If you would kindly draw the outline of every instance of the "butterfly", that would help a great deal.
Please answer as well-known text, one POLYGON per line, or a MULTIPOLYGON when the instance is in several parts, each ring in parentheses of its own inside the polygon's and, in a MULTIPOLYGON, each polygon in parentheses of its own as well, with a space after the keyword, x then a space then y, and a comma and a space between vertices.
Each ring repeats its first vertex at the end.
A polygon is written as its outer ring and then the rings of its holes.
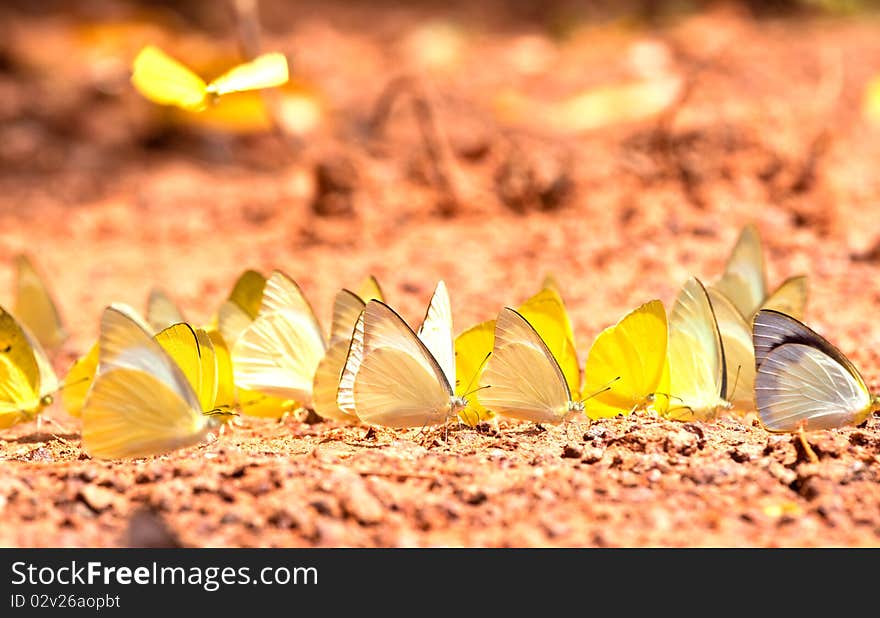
POLYGON ((8 428, 18 423, 41 418, 37 416, 54 401, 52 395, 58 388, 57 379, 45 352, 35 337, 6 310, 0 306, 0 429, 8 428))
POLYGON ((824 429, 860 424, 873 412, 880 409, 880 396, 871 394, 858 370, 842 352, 820 335, 792 316, 773 310, 760 310, 753 321, 753 338, 756 360, 755 403, 762 425, 770 432, 789 432, 824 429))
POLYGON ((383 300, 382 292, 375 280, 371 277, 376 286, 362 286, 361 292, 367 296, 361 296, 345 289, 337 293, 334 303, 330 337, 327 352, 317 367, 313 381, 313 409, 320 417, 344 421, 357 421, 358 418, 340 409, 337 402, 339 384, 344 368, 355 327, 359 317, 366 307, 365 300, 383 300))
POLYGON ((754 368, 754 349, 752 344, 751 321, 756 311, 762 308, 773 308, 801 318, 807 301, 807 278, 803 276, 792 277, 783 282, 772 294, 767 289, 762 244, 757 230, 754 225, 747 225, 742 230, 738 240, 729 258, 723 275, 715 285, 707 289, 715 312, 725 351, 727 377, 734 383, 728 398, 739 410, 750 410, 753 406, 754 368))
POLYGON ((801 318, 806 305, 808 293, 808 284, 806 276, 795 276, 785 280, 772 294, 767 289, 762 243, 756 227, 748 224, 742 230, 736 244, 729 257, 722 276, 712 287, 726 297, 746 320, 750 321, 756 312, 762 308, 774 309, 801 318))
MULTIPOLYGON (((228 348, 220 333, 215 327, 193 328, 186 321, 181 311, 165 292, 157 288, 151 291, 147 306, 146 317, 142 317, 131 307, 126 308, 126 315, 137 323, 144 330, 155 333, 154 337, 167 352, 180 362, 178 352, 188 355, 198 353, 199 347, 193 347, 189 337, 184 337, 185 347, 174 346, 179 339, 172 336, 176 332, 193 331, 202 342, 201 350, 207 350, 205 339, 210 340, 210 363, 215 364, 214 375, 216 391, 211 400, 212 407, 220 409, 234 407, 235 397, 231 359, 228 348)), ((79 417, 87 395, 96 373, 99 361, 99 346, 96 342, 86 354, 75 361, 66 375, 61 393, 62 404, 70 416, 79 417)))
POLYGON ((455 361, 450 300, 445 282, 439 281, 417 335, 396 312, 381 301, 373 300, 367 302, 357 321, 338 388, 337 402, 340 409, 368 424, 398 428, 421 427, 443 423, 456 416, 467 403, 466 399, 455 394, 455 361))
POLYGON ((666 311, 661 301, 653 300, 628 313, 614 325, 607 328, 598 335, 589 351, 585 367, 585 391, 598 393, 585 402, 586 412, 590 418, 611 417, 651 406, 660 413, 666 412, 667 397, 656 397, 657 393, 669 393, 669 368, 667 354, 668 329, 666 311))
POLYGON ((287 61, 282 53, 268 53, 235 67, 208 83, 188 68, 156 47, 149 44, 140 51, 133 62, 132 84, 144 97, 157 104, 176 106, 189 111, 202 111, 222 96, 230 93, 275 87, 286 83, 289 78, 287 61))
POLYGON ((145 329, 130 309, 114 304, 102 313, 98 369, 82 410, 82 441, 84 450, 92 457, 102 459, 136 458, 156 455, 202 442, 219 424, 223 411, 210 409, 211 393, 216 387, 208 359, 214 357, 210 341, 183 323, 167 335, 170 354, 162 344, 145 329))
POLYGON ((16 299, 11 312, 36 338, 46 351, 55 351, 59 349, 68 336, 56 304, 43 278, 26 255, 20 254, 15 257, 16 275, 16 299))
MULTIPOLYGON (((541 290, 518 307, 517 311, 527 319, 541 336, 560 365, 572 392, 577 393, 581 390, 579 365, 575 349, 573 328, 562 298, 554 282, 548 278, 541 290)), ((478 382, 493 348, 495 325, 495 320, 487 320, 464 331, 455 339, 457 385, 464 385, 464 391, 469 390, 473 382, 478 382)), ((487 410, 477 398, 472 398, 460 413, 461 420, 470 426, 476 426, 480 421, 490 419, 494 414, 491 410, 487 410)))
POLYGON ((509 307, 501 310, 495 322, 493 349, 481 377, 478 397, 483 406, 503 416, 538 423, 558 423, 572 418, 584 412, 584 402, 573 396, 569 383, 559 363, 543 338, 522 314, 509 307))
POLYGON ((274 271, 266 282, 259 311, 255 319, 247 325, 236 339, 231 351, 235 383, 237 387, 286 400, 296 401, 303 406, 311 405, 314 375, 327 350, 327 344, 316 315, 297 284, 281 271, 274 271))
POLYGON ((674 303, 668 322, 669 399, 670 405, 666 415, 677 420, 684 420, 713 418, 721 410, 727 410, 732 406, 727 399, 727 375, 724 348, 712 304, 706 289, 698 279, 692 277, 684 285, 674 303))

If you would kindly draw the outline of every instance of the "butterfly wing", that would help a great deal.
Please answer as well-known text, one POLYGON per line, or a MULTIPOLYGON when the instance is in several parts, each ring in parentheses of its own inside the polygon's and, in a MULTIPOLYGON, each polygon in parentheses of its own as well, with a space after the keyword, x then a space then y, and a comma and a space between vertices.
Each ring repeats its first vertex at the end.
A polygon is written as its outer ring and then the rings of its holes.
POLYGON ((254 319, 239 305, 233 301, 227 300, 220 305, 217 315, 217 327, 228 346, 233 346, 240 336, 250 325, 254 319))
POLYGON ((708 292, 716 318, 723 345, 727 377, 730 387, 727 399, 740 410, 747 411, 753 409, 754 404, 755 357, 751 329, 735 306, 720 291, 709 287, 708 292))
POLYGON ((771 309, 792 316, 799 320, 803 319, 808 296, 808 280, 806 276, 794 276, 785 280, 774 293, 764 301, 762 309, 771 309))
POLYGON ((374 276, 370 275, 362 281, 356 292, 358 297, 362 299, 366 302, 370 300, 378 300, 384 302, 385 298, 384 294, 377 280, 374 276))
MULTIPOLYGON (((495 324, 495 320, 489 320, 476 325, 461 333, 455 340, 454 345, 456 361, 456 384, 455 391, 457 395, 463 396, 479 385, 481 376, 493 348, 495 324)), ((494 413, 482 406, 477 397, 470 397, 466 407, 459 412, 459 416, 463 422, 472 427, 476 426, 481 420, 487 420, 493 417, 494 413)))
MULTIPOLYGON (((590 418, 611 417, 629 412, 647 404, 650 396, 656 393, 669 393, 669 374, 667 364, 667 320, 665 308, 659 300, 654 300, 639 307, 626 315, 616 324, 607 328, 598 335, 591 348, 585 366, 585 394, 599 393, 585 401, 586 413, 590 418)), ((658 397, 653 404, 665 411, 667 397, 658 397)))
POLYGON ((232 350, 232 359, 236 386, 283 399, 290 399, 305 403, 311 400, 313 379, 316 370, 325 353, 325 345, 321 333, 315 330, 311 319, 294 310, 282 310, 271 313, 262 314, 240 335, 232 350))
POLYGON ((16 424, 32 419, 40 407, 39 396, 34 390, 25 373, 5 354, 0 353, 0 429, 6 429, 16 424))
POLYGON ((330 335, 330 342, 343 341, 348 342, 350 340, 354 326, 357 321, 358 317, 365 307, 365 302, 358 296, 347 290, 344 289, 337 293, 334 301, 330 335))
POLYGON ((444 422, 453 413, 450 399, 454 393, 441 366, 426 346, 398 314, 382 302, 374 300, 368 303, 357 323, 339 389, 340 407, 344 410, 353 408, 358 417, 365 423, 394 427, 420 427, 444 422))
POLYGON ((256 318, 262 302, 263 293, 267 280, 261 273, 253 270, 245 270, 236 281, 228 297, 228 301, 230 301, 240 308, 252 319, 256 318))
POLYGON ((742 230, 735 246, 727 262, 724 273, 719 281, 713 286, 727 297, 744 317, 752 316, 762 304, 767 294, 762 245, 757 229, 754 225, 747 225, 742 230))
POLYGON ((357 417, 344 412, 337 404, 337 397, 339 384, 344 368, 353 332, 359 317, 364 310, 365 304, 358 296, 347 290, 342 290, 337 295, 334 303, 331 330, 331 342, 326 353, 316 369, 312 388, 313 396, 313 408, 320 417, 344 421, 357 421, 357 417))
POLYGON ((198 398, 201 410, 207 412, 213 410, 218 386, 216 357, 213 345, 207 333, 201 329, 193 329, 189 324, 181 323, 169 327, 158 333, 154 338, 181 370, 198 398))
POLYGON ((238 337, 232 349, 232 359, 236 385, 241 388, 255 391, 285 400, 295 400, 304 404, 311 402, 313 380, 317 368, 326 351, 326 346, 320 326, 313 310, 296 283, 280 271, 274 271, 266 283, 258 316, 238 337))
POLYGON ((143 96, 155 103, 163 105, 173 105, 191 111, 198 111, 206 107, 207 86, 202 79, 182 64, 154 46, 145 46, 136 57, 133 64, 132 83, 143 96))
POLYGON ((481 379, 481 386, 488 387, 479 392, 478 398, 484 407, 504 416, 539 423, 558 423, 565 419, 570 409, 571 395, 564 375, 552 353, 536 331, 521 314, 510 308, 505 308, 499 313, 495 327, 493 352, 487 363, 481 379))
POLYGON ((28 257, 24 255, 18 255, 15 260, 16 268, 16 282, 17 286, 16 301, 12 312, 30 331, 44 348, 48 350, 57 350, 68 337, 56 305, 44 281, 28 257))
POLYGON ((837 348, 826 339, 795 318, 773 310, 761 310, 756 315, 753 322, 753 340, 756 368, 760 367, 772 350, 784 344, 791 343, 800 343, 817 348, 843 366, 852 374, 859 375, 858 371, 849 359, 837 348))
POLYGON ((213 408, 232 408, 235 404, 235 396, 234 375, 230 352, 220 332, 209 328, 206 332, 212 346, 216 362, 216 395, 213 408))
POLYGON ((147 304, 146 319, 153 331, 157 333, 173 325, 187 322, 176 303, 162 290, 158 288, 153 288, 150 292, 147 304))
POLYGON ((0 428, 7 427, 32 417, 40 407, 40 389, 41 368, 34 353, 34 348, 25 331, 10 313, 0 306, 0 374, 0 428))
POLYGON ((340 409, 337 403, 337 398, 340 380, 344 369, 350 345, 350 341, 340 339, 331 343, 324 357, 319 364, 316 370, 312 387, 312 405, 315 412, 323 418, 349 422, 358 420, 357 416, 353 416, 340 409))
POLYGON ((287 59, 283 54, 275 52, 261 55, 249 62, 239 65, 212 81, 207 87, 208 92, 220 96, 228 93, 268 88, 279 86, 287 82, 289 78, 287 59))
POLYGON ((873 409, 871 396, 861 377, 818 348, 803 343, 787 343, 773 349, 758 369, 755 386, 755 401, 762 423, 771 432, 795 432, 802 426, 805 430, 828 429, 863 422, 873 409))
POLYGON ((726 376, 723 346, 712 306, 705 288, 697 279, 691 277, 683 287, 676 300, 669 318, 669 333, 668 350, 671 400, 668 412, 672 417, 681 420, 689 418, 706 418, 714 415, 717 408, 726 407, 726 376))
POLYGON ((441 368, 448 384, 454 386, 456 377, 455 368, 455 356, 451 304, 446 284, 441 280, 437 285, 428 307, 425 318, 418 332, 418 337, 423 343, 441 368))
POLYGON ((60 391, 63 407, 71 416, 80 417, 84 403, 98 367, 99 357, 99 346, 97 341, 86 354, 76 360, 66 374, 62 390, 60 391))
POLYGON ((98 371, 82 411, 84 449, 93 457, 107 459, 156 455, 201 441, 215 423, 202 413, 197 395, 181 370, 159 344, 122 307, 112 306, 104 311, 101 324, 98 371))
POLYGON ((540 292, 526 301, 519 307, 518 311, 538 333, 560 366, 572 394, 580 393, 581 387, 580 366, 577 358, 572 325, 567 311, 559 293, 554 287, 544 287, 540 292))

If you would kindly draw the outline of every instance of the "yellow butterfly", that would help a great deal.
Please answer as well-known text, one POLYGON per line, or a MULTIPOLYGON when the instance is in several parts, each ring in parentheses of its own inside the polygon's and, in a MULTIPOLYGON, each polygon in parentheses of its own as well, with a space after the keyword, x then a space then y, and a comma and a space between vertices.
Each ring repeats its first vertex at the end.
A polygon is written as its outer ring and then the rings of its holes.
POLYGON ((339 384, 345 365, 355 326, 366 305, 365 300, 383 300, 381 290, 377 285, 362 286, 361 291, 370 296, 361 296, 345 289, 338 293, 334 302, 330 339, 327 351, 316 370, 313 382, 313 409, 320 417, 344 421, 358 421, 357 417, 350 414, 339 408, 337 401, 339 384))
POLYGON ((57 351, 66 340, 68 335, 61 319, 57 306, 44 280, 26 255, 20 254, 15 257, 16 273, 16 299, 12 312, 29 330, 36 338, 44 349, 50 351, 57 351))
POLYGON ((762 245, 757 229, 754 225, 747 225, 743 229, 729 258, 722 276, 712 287, 729 299, 744 318, 749 321, 760 308, 774 309, 801 318, 806 305, 808 292, 806 275, 787 278, 774 292, 769 293, 767 288, 762 245))
POLYGON ((397 428, 420 427, 443 423, 456 416, 467 402, 454 392, 455 360, 450 302, 445 283, 440 280, 433 295, 424 321, 417 335, 396 312, 379 300, 369 300, 357 321, 338 388, 337 403, 342 412, 355 416, 365 423, 397 428))
POLYGON ((483 406, 503 416, 538 423, 559 423, 584 413, 584 402, 574 395, 559 363, 543 338, 525 317, 512 308, 505 308, 500 312, 495 324, 493 349, 481 378, 478 396, 483 406))
POLYGON ((210 409, 216 386, 216 362, 210 340, 184 324, 174 326, 154 339, 125 306, 110 306, 103 312, 99 345, 99 363, 97 373, 82 410, 82 440, 84 449, 92 458, 113 459, 153 456, 201 442, 217 427, 224 412, 210 409))
POLYGON ((732 406, 727 399, 727 378, 724 348, 713 308, 706 289, 698 279, 690 278, 679 293, 669 317, 668 332, 668 358, 670 379, 668 396, 670 400, 667 416, 677 420, 707 419, 715 417, 719 410, 727 410, 732 406))
MULTIPOLYGON (((575 349, 573 329, 563 301, 554 283, 546 280, 543 289, 520 305, 518 311, 538 332, 559 364, 572 393, 577 395, 581 390, 579 365, 575 349)), ((473 383, 477 383, 493 348, 495 325, 495 320, 489 320, 476 325, 460 334, 455 341, 456 365, 458 391, 465 392, 469 390, 473 383)), ((476 426, 480 420, 488 420, 494 413, 482 406, 481 399, 472 398, 460 413, 461 420, 470 426, 476 426)))
POLYGON ((52 404, 52 395, 58 388, 57 379, 46 355, 36 338, 8 312, 0 306, 0 429, 8 428, 18 423, 35 419, 46 408, 52 404))
POLYGON ((133 62, 132 84, 146 98, 160 105, 173 105, 189 111, 202 111, 224 94, 275 87, 286 83, 289 79, 287 61, 283 54, 277 53, 264 54, 249 62, 236 66, 208 84, 191 70, 156 47, 151 45, 143 48, 133 62))
POLYGON ((880 396, 871 394, 858 370, 843 353, 824 338, 795 318, 773 310, 760 310, 754 319, 753 337, 757 369, 755 381, 755 404, 763 426, 770 432, 789 432, 826 429, 860 424, 872 413, 880 409, 880 396))
POLYGON ((659 300, 653 300, 628 313, 618 323, 603 330, 596 338, 590 349, 585 367, 585 391, 598 393, 585 402, 587 415, 592 419, 617 416, 650 406, 660 413, 666 412, 668 398, 656 394, 669 392, 669 366, 667 358, 668 327, 665 308, 659 300))

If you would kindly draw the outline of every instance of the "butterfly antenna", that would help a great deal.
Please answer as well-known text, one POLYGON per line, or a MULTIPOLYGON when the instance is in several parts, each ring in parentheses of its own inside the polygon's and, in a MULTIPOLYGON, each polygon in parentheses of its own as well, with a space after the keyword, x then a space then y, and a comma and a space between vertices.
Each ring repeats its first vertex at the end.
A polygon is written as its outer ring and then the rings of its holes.
POLYGON ((741 373, 742 365, 738 365, 735 377, 732 388, 725 394, 726 398, 733 395, 736 391, 737 384, 741 373))
POLYGON ((464 394, 461 397, 465 399, 469 396, 479 391, 491 388, 491 385, 484 385, 468 391, 464 394))
POLYGON ((53 393, 59 392, 65 389, 91 380, 94 376, 85 376, 69 383, 65 381, 54 390, 53 393))
POLYGON ((477 391, 472 391, 471 389, 474 383, 482 372, 482 371, 492 352, 491 351, 485 355, 485 356, 478 366, 474 373, 471 377, 467 385, 466 390, 466 394, 462 396, 465 397, 469 394, 477 391))
POLYGON ((580 403, 583 403, 607 391, 611 390, 613 383, 620 379, 619 375, 608 382, 600 389, 588 395, 580 400, 580 403))

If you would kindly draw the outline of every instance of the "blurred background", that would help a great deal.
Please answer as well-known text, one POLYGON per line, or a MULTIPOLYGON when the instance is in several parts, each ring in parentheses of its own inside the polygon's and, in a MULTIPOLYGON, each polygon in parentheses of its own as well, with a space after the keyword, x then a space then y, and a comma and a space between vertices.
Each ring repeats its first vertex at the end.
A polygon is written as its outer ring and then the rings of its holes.
POLYGON ((805 272, 812 276, 811 322, 840 340, 848 335, 862 344, 852 358, 864 364, 880 341, 880 330, 867 322, 878 297, 880 161, 880 2, 851 0, 647 1, 379 2, 248 0, 215 2, 20 2, 0 5, 0 302, 11 302, 12 255, 28 251, 49 278, 72 332, 71 353, 84 350, 94 337, 101 308, 120 300, 142 309, 149 287, 161 285, 197 323, 208 319, 242 268, 283 269, 300 282, 327 325, 333 293, 373 272, 385 286, 388 299, 413 321, 419 318, 437 278, 444 277, 452 290, 457 331, 527 297, 551 271, 561 283, 584 352, 594 334, 634 305, 657 296, 668 303, 689 273, 714 280, 743 223, 757 222, 767 243, 771 287, 785 276, 805 272), (130 85, 131 60, 145 44, 155 44, 208 79, 261 52, 281 51, 289 58, 291 81, 273 92, 233 94, 205 112, 191 113, 157 106, 143 99, 130 85))

